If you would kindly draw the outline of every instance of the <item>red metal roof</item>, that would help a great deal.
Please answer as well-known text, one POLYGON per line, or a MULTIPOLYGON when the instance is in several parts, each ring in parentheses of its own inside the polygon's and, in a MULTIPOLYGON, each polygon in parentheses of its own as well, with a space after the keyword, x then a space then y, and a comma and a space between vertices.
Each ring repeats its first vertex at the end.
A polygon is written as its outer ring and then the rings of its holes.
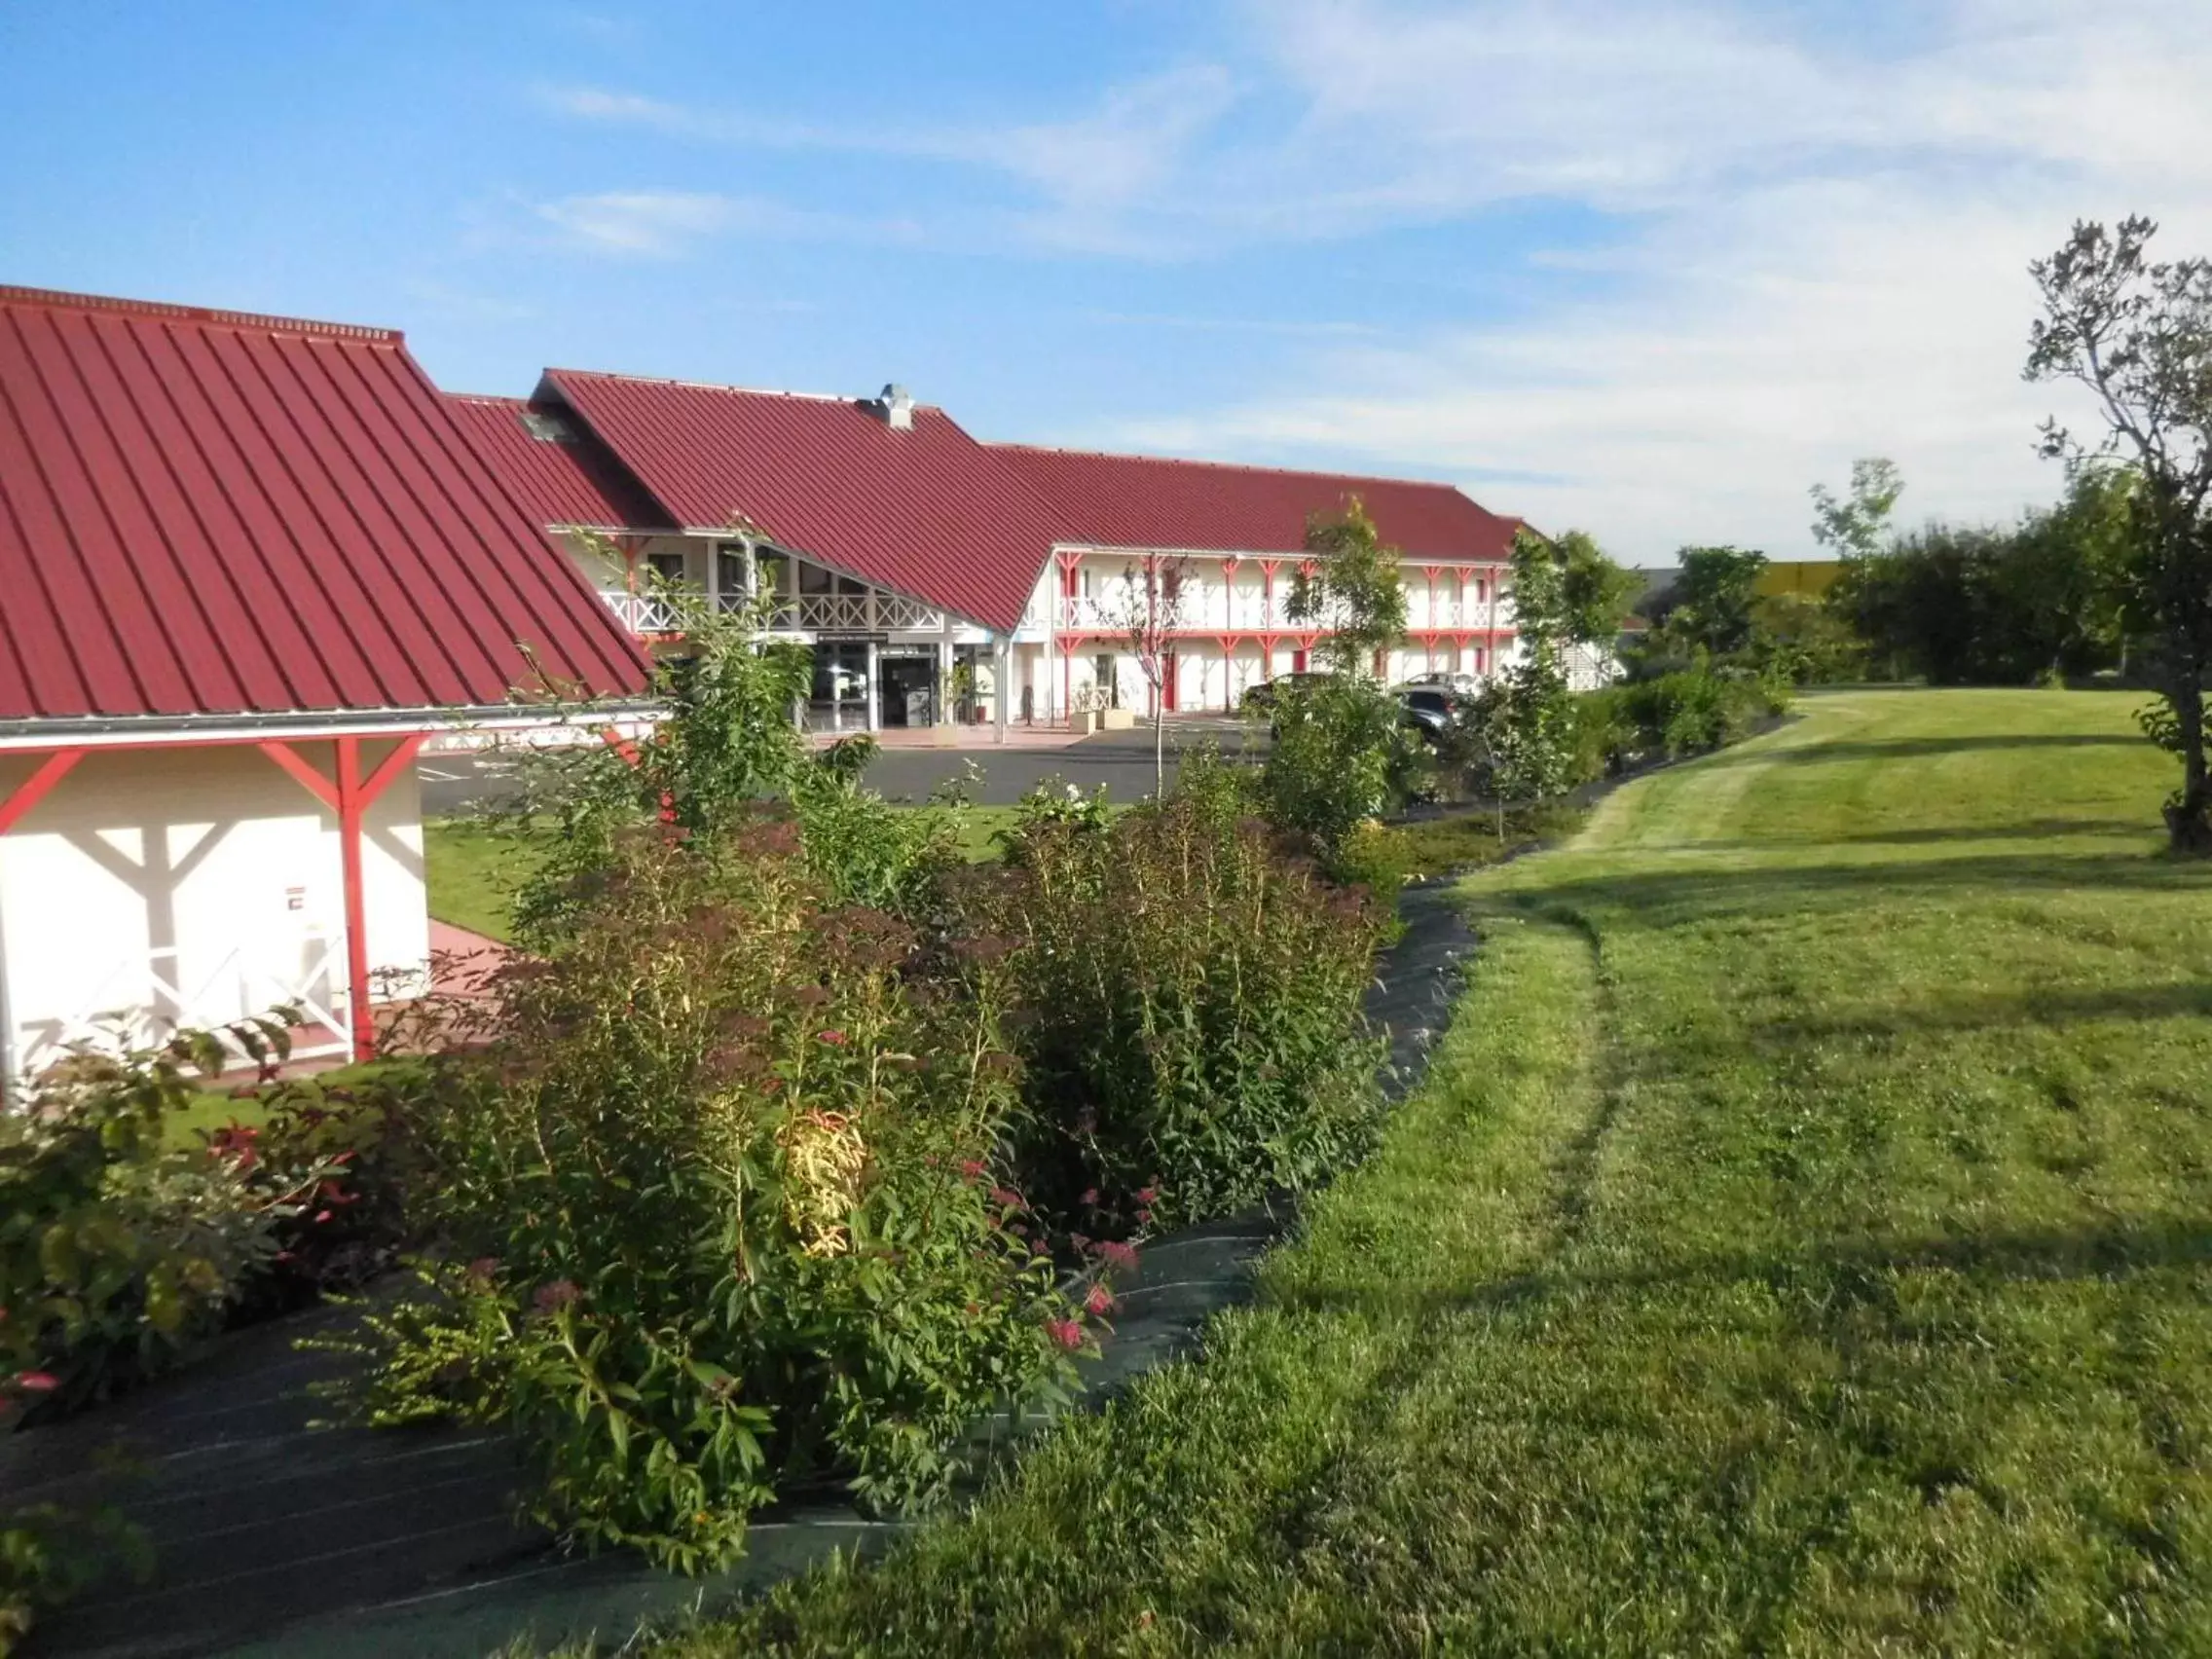
POLYGON ((535 678, 533 664, 602 694, 642 690, 647 667, 635 643, 482 461, 395 331, 0 287, 0 719, 371 710, 495 705, 535 678))
POLYGON ((1384 542, 1397 546, 1412 563, 1500 563, 1506 560, 1521 521, 1493 514, 1451 485, 1003 444, 990 446, 995 455, 1024 476, 1053 507, 1056 540, 1092 546, 1294 554, 1302 551, 1309 514, 1341 512, 1355 495, 1375 520, 1384 542))
POLYGON ((558 409, 535 409, 523 398, 448 394, 449 406, 477 450, 541 528, 580 528, 605 531, 674 531, 674 522, 583 424, 558 409))
POLYGON ((780 546, 1005 632, 1017 627, 1053 541, 1051 514, 1024 479, 936 407, 916 406, 910 430, 893 430, 870 403, 565 370, 548 370, 540 391, 571 407, 683 527, 714 531, 741 517, 780 546))

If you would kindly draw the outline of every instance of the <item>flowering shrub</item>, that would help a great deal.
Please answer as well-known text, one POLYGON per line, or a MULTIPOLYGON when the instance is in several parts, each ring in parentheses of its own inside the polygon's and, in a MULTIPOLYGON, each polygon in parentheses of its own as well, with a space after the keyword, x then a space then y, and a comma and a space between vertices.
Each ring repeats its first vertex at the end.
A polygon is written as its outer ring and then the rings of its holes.
POLYGON ((488 1041, 422 1113, 413 1132, 424 1166, 415 1221, 436 1248, 411 1297, 370 1317, 356 1409, 375 1422, 444 1413, 513 1425, 543 1472, 538 1516, 585 1542, 633 1544, 686 1571, 719 1565, 740 1550, 749 1514, 791 1478, 835 1471, 880 1505, 926 1498, 957 1471, 959 1435, 995 1404, 1051 1391, 1066 1374, 1068 1325, 1085 1317, 1061 1296, 1018 1205, 1003 1202, 991 1173, 1017 1094, 996 1024, 1004 967, 937 953, 930 973, 909 926, 880 911, 828 903, 786 820, 757 819, 722 837, 631 831, 562 905, 573 924, 502 975, 488 1041))
MULTIPOLYGON (((109 1055, 83 1049, 29 1081, 21 1105, 0 1114, 0 1425, 28 1411, 48 1414, 86 1403, 169 1365, 189 1344, 218 1329, 229 1308, 277 1255, 279 1226, 304 1211, 338 1166, 317 1157, 279 1164, 239 1145, 176 1146, 167 1134, 174 1114, 200 1099, 197 1077, 215 1074, 228 1062, 222 1043, 210 1032, 183 1032, 159 1049, 109 1055)), ((280 1058, 286 1039, 284 1015, 231 1028, 244 1045, 280 1058)))
POLYGON ((1230 768, 1198 756, 1185 760, 1178 792, 1163 803, 1136 806, 1105 828, 1034 816, 1021 828, 1002 884, 986 905, 994 926, 1016 945, 1010 963, 1020 999, 1018 1033, 1029 1111, 1021 1125, 1021 1161, 1034 1200, 1067 1230, 1096 1236, 1225 1213, 1276 1187, 1305 1187, 1357 1153, 1374 1125, 1376 1048, 1367 1040, 1360 1008, 1384 916, 1364 890, 1334 886, 1242 808, 1246 792, 1230 768))

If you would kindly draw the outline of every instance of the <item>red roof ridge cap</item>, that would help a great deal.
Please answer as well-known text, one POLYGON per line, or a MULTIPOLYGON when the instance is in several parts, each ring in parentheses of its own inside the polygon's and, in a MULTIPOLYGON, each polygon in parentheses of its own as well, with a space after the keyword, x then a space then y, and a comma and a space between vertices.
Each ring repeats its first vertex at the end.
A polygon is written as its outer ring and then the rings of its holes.
MULTIPOLYGON (((646 376, 618 372, 549 367, 542 372, 547 377, 556 378, 564 376, 719 392, 735 395, 851 405, 866 404, 876 400, 866 396, 830 392, 819 392, 749 387, 673 377, 646 376)), ((915 409, 942 413, 940 406, 916 402, 915 409)))
POLYGON ((1208 459, 1096 450, 1011 441, 993 441, 984 446, 990 449, 1120 461, 1136 461, 1219 470, 1256 472, 1336 480, 1348 483, 1441 490, 1460 495, 1479 507, 1459 485, 1448 481, 1352 473, 1324 469, 1220 461, 1208 459))
POLYGON ((288 316, 4 284, 0 284, 0 306, 28 306, 48 310, 69 310, 103 314, 133 315, 383 345, 403 346, 404 334, 396 329, 288 316))

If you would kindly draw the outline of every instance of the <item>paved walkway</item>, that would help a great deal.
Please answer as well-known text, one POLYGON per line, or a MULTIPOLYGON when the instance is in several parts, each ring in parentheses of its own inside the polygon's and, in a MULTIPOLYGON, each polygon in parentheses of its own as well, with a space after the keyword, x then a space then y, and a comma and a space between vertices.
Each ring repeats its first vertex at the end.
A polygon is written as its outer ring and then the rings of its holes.
MULTIPOLYGON (((342 1328, 343 1310, 320 1309, 226 1338, 198 1364, 105 1408, 55 1426, 0 1438, 0 1489, 13 1502, 109 1502, 148 1530, 157 1566, 148 1583, 108 1583, 49 1618, 22 1651, 25 1659, 278 1659, 476 1658, 526 1633, 544 1644, 593 1636, 619 1642, 642 1622, 724 1604, 800 1570, 836 1549, 880 1550, 906 1526, 862 1516, 832 1487, 795 1494, 753 1526, 747 1558, 727 1573, 697 1581, 653 1570, 629 1555, 567 1556, 510 1516, 519 1464, 499 1435, 444 1427, 378 1431, 314 1429, 307 1383, 342 1373, 344 1360, 295 1349, 297 1339, 342 1328)), ((1211 1313, 1248 1294, 1251 1263, 1282 1234, 1289 1212, 1280 1205, 1150 1241, 1138 1273, 1122 1287, 1125 1311, 1086 1380, 1094 1402, 1195 1346, 1211 1313)), ((1431 1044, 1450 1017, 1472 935, 1443 885, 1409 892, 1404 937, 1382 957, 1367 1008, 1391 1042, 1386 1086, 1395 1099, 1420 1076, 1431 1044)), ((1010 1439, 1024 1426, 1002 1419, 978 1430, 986 1440, 1010 1439)))

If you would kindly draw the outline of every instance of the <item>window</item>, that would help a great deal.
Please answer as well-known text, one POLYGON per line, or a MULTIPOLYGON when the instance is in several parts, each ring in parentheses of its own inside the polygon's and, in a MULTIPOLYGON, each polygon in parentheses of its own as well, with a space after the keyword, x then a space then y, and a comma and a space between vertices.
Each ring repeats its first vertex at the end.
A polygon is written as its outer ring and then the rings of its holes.
POLYGON ((741 597, 748 593, 747 565, 743 543, 717 543, 715 548, 718 591, 725 598, 741 597))
POLYGON ((687 561, 683 552, 650 552, 646 557, 646 562, 655 575, 663 581, 682 584, 687 577, 687 561))

